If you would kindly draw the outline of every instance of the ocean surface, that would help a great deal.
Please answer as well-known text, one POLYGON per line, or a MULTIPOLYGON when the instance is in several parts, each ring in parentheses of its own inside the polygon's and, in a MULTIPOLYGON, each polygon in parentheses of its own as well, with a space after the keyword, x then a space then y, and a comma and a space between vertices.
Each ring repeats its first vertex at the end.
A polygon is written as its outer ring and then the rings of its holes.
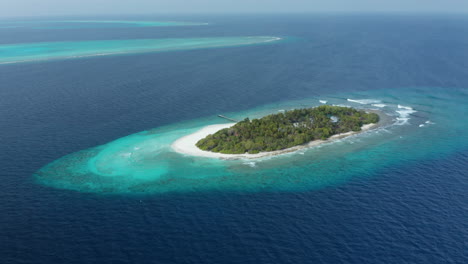
POLYGON ((0 60, 13 56, 12 51, 26 53, 41 60, 0 64, 0 263, 468 263, 468 121, 468 15, 371 15, 317 14, 313 15, 283 15, 45 18, 41 20, 0 20, 0 60), (180 155, 170 148, 172 142, 207 125, 226 122, 216 116, 220 113, 234 118, 255 117, 293 108, 317 106, 323 103, 381 110, 387 116, 379 129, 313 148, 271 158, 227 161, 180 155), (178 50, 135 50, 135 42, 146 46, 155 44, 154 39, 177 40, 178 50), (282 38, 267 45, 243 45, 245 37, 265 38, 282 38), (101 56, 102 48, 110 43, 125 53, 101 56), (222 40, 223 45, 215 47, 202 41, 201 48, 193 49, 194 40, 222 40), (84 57, 68 56, 84 48, 94 52, 84 57), (50 56, 52 52, 65 52, 67 56, 50 56))

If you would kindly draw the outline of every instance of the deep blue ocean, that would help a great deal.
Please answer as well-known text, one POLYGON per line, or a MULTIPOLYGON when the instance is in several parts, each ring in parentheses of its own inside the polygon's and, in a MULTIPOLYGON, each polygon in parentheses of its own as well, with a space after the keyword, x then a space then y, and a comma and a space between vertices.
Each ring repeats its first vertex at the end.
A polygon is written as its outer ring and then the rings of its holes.
MULTIPOLYGON (((0 27, 0 44, 67 41, 255 36, 278 36, 285 40, 276 44, 92 57, 0 65, 0 263, 377 263, 468 263, 468 138, 466 134, 468 109, 468 16, 457 15, 337 14, 303 15, 176 16, 160 17, 110 17, 105 19, 189 21, 209 24, 201 26, 153 27, 86 26, 82 27, 0 27), (168 129, 193 122, 212 123, 220 113, 244 113, 323 97, 330 101, 377 98, 388 104, 411 106, 415 111, 408 124, 380 132, 391 136, 369 136, 370 146, 346 147, 326 147, 322 165, 313 165, 314 150, 300 158, 290 157, 261 162, 254 168, 236 163, 223 170, 209 163, 206 171, 230 174, 226 184, 210 185, 210 178, 192 189, 155 191, 141 186, 121 189, 105 185, 97 191, 85 189, 82 179, 56 171, 70 185, 44 184, 34 175, 44 166, 68 154, 91 148, 138 132, 162 127, 168 129), (349 150, 347 154, 336 153, 339 148, 349 150), (244 177, 238 186, 236 175, 244 177), (284 186, 289 179, 298 182, 284 186), (329 175, 337 176, 328 182, 329 175)), ((171 153, 166 159, 194 166, 179 168, 178 172, 203 174, 199 160, 181 159, 171 153)))

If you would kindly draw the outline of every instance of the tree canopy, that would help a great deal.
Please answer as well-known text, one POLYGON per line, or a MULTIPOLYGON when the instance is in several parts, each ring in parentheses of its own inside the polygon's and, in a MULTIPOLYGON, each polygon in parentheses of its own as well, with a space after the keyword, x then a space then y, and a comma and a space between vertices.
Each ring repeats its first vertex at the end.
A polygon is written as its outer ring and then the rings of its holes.
POLYGON ((368 113, 362 110, 346 107, 324 105, 320 107, 290 110, 283 113, 273 114, 257 119, 251 120, 247 118, 237 123, 233 127, 223 129, 202 139, 196 143, 197 147, 203 150, 228 154, 239 154, 248 153, 253 154, 257 153, 284 149, 303 144, 318 139, 326 139, 333 135, 353 131, 360 131, 362 126, 366 124, 375 123, 379 122, 379 116, 374 113, 368 113))

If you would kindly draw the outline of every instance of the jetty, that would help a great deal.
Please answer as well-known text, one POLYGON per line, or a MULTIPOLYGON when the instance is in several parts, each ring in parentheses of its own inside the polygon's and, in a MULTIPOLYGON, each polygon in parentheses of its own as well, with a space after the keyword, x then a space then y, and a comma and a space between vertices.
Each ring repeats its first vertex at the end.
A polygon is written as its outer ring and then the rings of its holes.
POLYGON ((223 115, 218 115, 218 117, 228 120, 233 122, 237 122, 235 123, 240 122, 236 120, 225 116, 223 115))

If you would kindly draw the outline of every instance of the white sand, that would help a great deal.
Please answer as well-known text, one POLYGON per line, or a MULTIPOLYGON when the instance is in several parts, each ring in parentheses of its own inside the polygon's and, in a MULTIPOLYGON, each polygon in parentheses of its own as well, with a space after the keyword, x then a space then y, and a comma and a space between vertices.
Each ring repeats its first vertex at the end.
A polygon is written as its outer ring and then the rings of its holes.
POLYGON ((321 144, 329 142, 359 133, 370 129, 376 126, 376 124, 370 124, 362 126, 361 131, 357 132, 350 132, 334 135, 326 140, 315 140, 303 145, 296 146, 291 148, 276 151, 266 152, 261 152, 257 154, 224 154, 201 150, 195 145, 199 140, 222 129, 233 126, 236 123, 225 124, 211 125, 204 127, 196 132, 180 138, 174 142, 171 146, 173 150, 179 153, 187 155, 224 159, 252 159, 276 155, 292 152, 302 149, 320 145, 321 144))

